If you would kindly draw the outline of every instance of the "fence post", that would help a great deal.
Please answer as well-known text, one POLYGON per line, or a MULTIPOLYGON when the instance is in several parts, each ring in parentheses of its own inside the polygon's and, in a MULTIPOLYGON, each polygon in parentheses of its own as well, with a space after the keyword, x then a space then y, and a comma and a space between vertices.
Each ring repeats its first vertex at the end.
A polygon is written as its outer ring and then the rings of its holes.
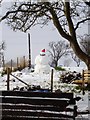
POLYGON ((82 72, 82 94, 84 95, 85 94, 84 87, 84 69, 82 72))
POLYGON ((11 73, 12 71, 12 66, 13 62, 11 58, 11 73))
POLYGON ((10 68, 7 68, 7 90, 10 90, 9 81, 10 83, 9 79, 10 81, 10 68))
POLYGON ((51 71, 51 92, 53 92, 53 68, 51 71))
POLYGON ((74 109, 73 116, 73 120, 75 120, 75 118, 77 115, 77 106, 75 104, 74 109))
POLYGON ((29 59, 28 63, 29 61, 28 66, 30 70, 31 67, 31 49, 30 38, 30 34, 28 32, 28 43, 29 55, 29 59))
POLYGON ((17 70, 19 66, 19 61, 17 56, 17 70))
POLYGON ((23 57, 23 65, 24 69, 26 66, 25 61, 26 63, 25 56, 23 56, 23 57))

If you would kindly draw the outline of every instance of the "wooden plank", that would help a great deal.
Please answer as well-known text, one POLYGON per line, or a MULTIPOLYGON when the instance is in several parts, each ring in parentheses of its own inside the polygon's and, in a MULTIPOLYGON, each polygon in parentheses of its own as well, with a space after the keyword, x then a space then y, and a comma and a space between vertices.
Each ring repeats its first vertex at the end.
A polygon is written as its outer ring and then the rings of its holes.
POLYGON ((70 100, 66 100, 62 98, 67 98, 72 99, 73 97, 73 93, 58 93, 46 92, 48 93, 38 92, 22 91, 2 91, 1 90, 0 95, 1 93, 0 98, 2 98, 2 100, 1 104, 2 110, 0 110, 1 111, 2 111, 3 118, 2 120, 6 119, 12 120, 13 117, 13 120, 18 120, 19 117, 21 117, 21 120, 27 120, 29 117, 29 119, 33 119, 34 120, 33 116, 37 120, 39 120, 38 116, 39 118, 40 116, 40 120, 42 119, 42 120, 46 119, 44 120, 49 120, 49 117, 52 120, 60 120, 58 119, 63 120, 60 118, 64 117, 62 118, 74 118, 72 114, 72 116, 70 116, 66 114, 64 115, 59 112, 61 111, 65 111, 74 112, 74 109, 66 109, 66 105, 67 107, 69 103, 67 102, 70 100), (9 119, 10 115, 12 118, 10 119, 9 119), (18 115, 18 119, 17 117, 18 115), (27 115, 27 119, 26 118, 27 115))
POLYGON ((90 74, 84 74, 84 77, 90 77, 90 74))
POLYGON ((90 74, 90 71, 84 71, 85 74, 90 74))
POLYGON ((55 111, 53 112, 57 111, 55 112, 66 111, 64 110, 69 111, 73 111, 73 109, 68 109, 70 110, 67 109, 63 106, 57 106, 59 107, 55 106, 46 106, 42 105, 44 106, 39 105, 41 106, 37 105, 17 105, 13 104, 15 105, 11 104, 13 105, 3 105, 0 107, 4 110, 5 109, 9 110, 7 109, 20 110, 42 110, 55 111))
POLYGON ((26 117, 24 116, 31 117, 29 116, 34 117, 36 116, 41 117, 60 117, 58 118, 63 117, 68 118, 72 118, 74 117, 66 114, 58 113, 53 112, 55 113, 44 112, 40 111, 15 111, 17 110, 13 111, 9 111, 5 110, 6 111, 2 111, 2 115, 6 116, 4 115, 9 116, 9 115, 14 116, 20 116, 24 117, 22 116, 26 117))
POLYGON ((90 77, 86 76, 85 75, 84 79, 90 79, 90 77))
POLYGON ((21 104, 26 104, 39 105, 50 105, 59 106, 63 106, 63 107, 68 105, 68 101, 66 100, 55 99, 54 101, 54 99, 42 98, 43 99, 37 98, 31 98, 33 97, 29 98, 16 98, 6 97, 2 97, 2 99, 1 103, 8 103, 19 104, 23 103, 21 104))
POLYGON ((2 96, 18 96, 31 97, 44 97, 57 98, 67 98, 72 99, 73 97, 73 93, 58 93, 46 92, 42 93, 44 92, 37 92, 23 91, 1 91, 0 94, 1 92, 2 96))
POLYGON ((85 115, 83 114, 87 115, 85 114, 90 114, 90 112, 88 111, 78 111, 77 114, 80 115, 85 115))
POLYGON ((42 110, 55 111, 59 112, 62 111, 66 111, 73 112, 74 110, 74 108, 65 108, 62 106, 57 106, 59 107, 55 106, 52 106, 48 105, 50 106, 46 105, 30 105, 16 104, 2 104, 1 106, 0 104, 0 109, 4 109, 2 110, 6 109, 9 110, 7 109, 11 109, 15 110, 13 109, 18 110, 16 109, 21 110, 42 110))
POLYGON ((84 72, 89 72, 90 74, 90 70, 84 70, 84 72))
MULTIPOLYGON (((39 117, 34 118, 24 117, 16 117, 12 116, 14 117, 6 116, 2 116, 4 117, 0 120, 65 120, 65 118, 55 118, 45 117, 43 118, 44 117, 38 118, 39 117)), ((69 119, 68 118, 68 120, 69 120, 69 119)))
POLYGON ((85 78, 84 81, 90 81, 90 78, 85 78))
POLYGON ((19 80, 17 81, 21 81, 20 82, 25 84, 25 85, 29 86, 29 84, 28 84, 16 76, 12 74, 9 74, 12 76, 17 79, 19 80))
POLYGON ((90 73, 90 70, 84 70, 84 73, 90 73))

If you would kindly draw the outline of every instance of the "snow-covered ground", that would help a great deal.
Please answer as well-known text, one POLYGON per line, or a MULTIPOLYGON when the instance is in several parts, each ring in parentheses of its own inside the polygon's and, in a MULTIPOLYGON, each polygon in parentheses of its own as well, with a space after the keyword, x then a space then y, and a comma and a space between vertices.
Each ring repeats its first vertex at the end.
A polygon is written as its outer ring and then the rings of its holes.
MULTIPOLYGON (((45 88, 49 88, 50 90, 51 84, 51 72, 47 73, 49 74, 44 73, 30 72, 27 68, 22 71, 11 72, 13 73, 12 74, 25 82, 30 85, 40 85, 42 89, 43 87, 43 89, 45 88)), ((59 71, 54 70, 53 79, 53 89, 54 91, 58 89, 61 89, 62 92, 70 92, 75 90, 75 87, 78 86, 74 84, 70 84, 62 83, 60 81, 60 75, 65 73, 64 72, 64 71, 59 72, 59 71)), ((24 84, 18 80, 14 77, 10 75, 10 88, 11 90, 17 86, 22 87, 26 85, 24 84)), ((0 77, 0 82, 1 80, 0 85, 0 89, 5 90, 7 89, 7 81, 6 83, 7 79, 7 75, 2 76, 4 77, 0 77)), ((79 90, 75 91, 78 92, 78 91, 79 90)))
MULTIPOLYGON (((30 72, 27 68, 25 69, 24 70, 20 72, 20 71, 13 72, 12 74, 16 76, 25 82, 30 85, 40 85, 42 89, 43 88, 49 88, 50 90, 51 82, 51 73, 47 74, 41 73, 39 74, 34 72, 30 72)), ((58 72, 54 70, 54 74, 53 79, 54 83, 53 84, 54 88, 53 89, 54 91, 58 89, 59 89, 63 92, 71 92, 71 91, 75 92, 75 96, 81 96, 82 99, 81 100, 77 102, 78 110, 79 111, 84 111, 88 109, 88 91, 86 91, 85 95, 82 95, 82 92, 78 91, 80 90, 75 90, 75 86, 76 86, 75 84, 71 84, 61 83, 60 80, 60 74, 63 72, 58 72)), ((16 79, 14 77, 10 76, 10 90, 14 90, 12 89, 18 87, 22 87, 27 86, 25 85, 16 79)), ((7 90, 7 84, 6 79, 7 81, 7 75, 4 75, 2 78, 0 75, 0 90, 7 90)), ((90 118, 88 118, 88 115, 83 115, 81 116, 81 115, 79 116, 81 120, 83 119, 83 120, 87 118, 89 120, 90 120, 90 118)), ((77 119, 79 120, 79 118, 77 119)), ((70 71, 70 68, 69 69, 70 71)))

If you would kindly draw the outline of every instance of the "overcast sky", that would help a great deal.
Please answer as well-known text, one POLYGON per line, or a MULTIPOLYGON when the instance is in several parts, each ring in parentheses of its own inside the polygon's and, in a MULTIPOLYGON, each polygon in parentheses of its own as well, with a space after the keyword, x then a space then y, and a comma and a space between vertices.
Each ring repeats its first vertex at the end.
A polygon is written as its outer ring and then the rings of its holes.
MULTIPOLYGON (((28 57, 28 34, 29 32, 30 33, 31 43, 32 61, 34 64, 34 60, 36 56, 37 55, 38 55, 42 48, 46 48, 47 50, 49 42, 52 41, 59 41, 61 39, 58 33, 54 27, 53 24, 49 24, 48 26, 44 26, 42 29, 40 26, 36 26, 30 30, 29 29, 28 33, 25 33, 19 31, 15 32, 12 30, 3 22, 2 27, 2 31, 1 36, 2 34, 1 40, 2 42, 2 40, 5 41, 6 45, 6 49, 4 53, 5 53, 5 59, 7 60, 14 59, 14 61, 17 57, 21 57, 26 56, 28 57)), ((7 1, 4 5, 5 8, 7 8, 8 3, 7 1)), ((4 11, 4 8, 3 9, 4 11)))
MULTIPOLYGON (((27 56, 28 56, 28 36, 27 38, 28 34, 27 33, 23 33, 19 31, 15 32, 14 32, 4 25, 3 24, 2 35, 2 40, 4 40, 6 44, 6 46, 5 55, 7 60, 12 59, 10 58, 15 59, 16 57, 27 56)), ((38 26, 34 28, 29 32, 31 36, 30 39, 31 37, 31 45, 32 59, 34 60, 36 55, 39 54, 39 53, 42 48, 46 48, 47 50, 48 44, 51 41, 59 41, 60 39, 60 38, 57 31, 50 26, 49 28, 49 26, 42 28, 41 28, 38 26)))
MULTIPOLYGON (((27 38, 28 33, 24 33, 19 31, 15 32, 11 30, 8 26, 4 24, 4 21, 2 25, 0 23, 0 41, 4 40, 6 44, 6 48, 5 53, 4 51, 6 61, 9 61, 11 59, 16 60, 17 57, 21 57, 26 56, 28 59, 28 36, 27 38)), ((39 54, 41 49, 44 48, 48 49, 48 45, 50 41, 58 41, 64 38, 60 37, 60 36, 58 32, 55 28, 51 22, 49 25, 42 28, 39 27, 41 26, 37 26, 33 28, 29 31, 28 32, 30 33, 31 37, 31 53, 32 63, 34 63, 35 57, 39 54)), ((84 26, 83 27, 82 31, 81 29, 79 33, 80 34, 81 34, 85 31, 87 34, 88 32, 88 28, 84 26)), ((8 2, 5 2, 4 5, 5 8, 7 8, 8 4, 8 2)), ((6 9, 1 9, 4 11, 6 9)), ((5 14, 3 12, 1 13, 5 14)))

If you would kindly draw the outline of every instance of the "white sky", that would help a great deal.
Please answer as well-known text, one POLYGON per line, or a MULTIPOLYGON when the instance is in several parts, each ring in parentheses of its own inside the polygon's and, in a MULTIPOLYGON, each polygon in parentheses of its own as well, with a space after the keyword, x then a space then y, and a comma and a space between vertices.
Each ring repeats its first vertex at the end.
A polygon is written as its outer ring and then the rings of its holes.
MULTIPOLYGON (((2 40, 4 40, 6 44, 6 48, 5 53, 6 59, 9 60, 10 58, 15 59, 17 57, 28 56, 28 35, 27 33, 19 32, 21 31, 14 32, 4 25, 3 24, 2 35, 2 40)), ((60 38, 57 31, 50 26, 49 28, 49 26, 42 28, 41 28, 38 26, 34 28, 29 32, 31 36, 31 49, 33 62, 32 60, 33 63, 36 56, 36 54, 37 56, 42 48, 46 48, 47 50, 48 44, 51 41, 59 41, 60 39, 60 38)))
MULTIPOLYGON (((5 57, 6 61, 9 61, 11 59, 16 60, 17 57, 21 57, 25 56, 28 57, 28 40, 27 33, 24 33, 19 31, 15 32, 11 30, 8 26, 3 23, 1 28, 1 22, 0 25, 0 41, 4 40, 6 44, 5 57)), ((53 24, 50 23, 49 25, 42 28, 39 27, 41 26, 37 26, 31 29, 29 32, 31 35, 31 42, 32 62, 34 65, 34 61, 37 54, 38 55, 40 51, 42 48, 46 48, 47 50, 48 46, 48 43, 51 41, 58 41, 64 38, 61 38, 58 32, 54 27, 53 24)), ((88 33, 88 28, 84 26, 83 25, 83 29, 80 32, 81 35, 84 31, 87 33, 88 33)), ((4 2, 7 3, 3 5, 5 5, 6 8, 8 4, 7 4, 8 2, 4 2)))

